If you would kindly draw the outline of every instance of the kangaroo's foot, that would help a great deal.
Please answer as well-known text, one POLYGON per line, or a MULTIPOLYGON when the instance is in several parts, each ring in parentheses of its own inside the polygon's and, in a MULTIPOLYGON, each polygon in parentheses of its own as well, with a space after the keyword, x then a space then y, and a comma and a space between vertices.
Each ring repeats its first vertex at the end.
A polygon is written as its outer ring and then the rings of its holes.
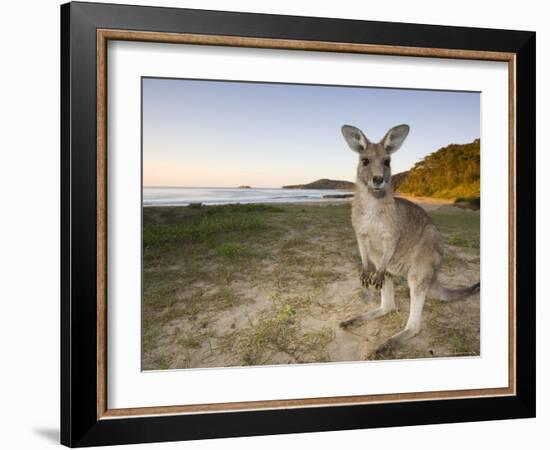
POLYGON ((363 316, 365 320, 372 320, 377 319, 386 315, 393 310, 388 309, 385 309, 381 307, 379 307, 369 311, 363 316))
POLYGON ((375 351, 375 355, 383 357, 391 355, 393 352, 401 346, 403 342, 415 336, 418 332, 411 329, 405 329, 391 337, 383 343, 377 347, 375 351))
POLYGON ((359 316, 354 317, 344 321, 340 322, 339 326, 343 329, 347 329, 349 328, 358 326, 362 324, 364 320, 364 316, 363 315, 359 315, 359 316))
POLYGON ((386 310, 380 307, 378 307, 362 315, 357 316, 344 321, 340 322, 340 327, 344 329, 361 325, 364 321, 373 320, 379 318, 388 314, 392 310, 386 310))

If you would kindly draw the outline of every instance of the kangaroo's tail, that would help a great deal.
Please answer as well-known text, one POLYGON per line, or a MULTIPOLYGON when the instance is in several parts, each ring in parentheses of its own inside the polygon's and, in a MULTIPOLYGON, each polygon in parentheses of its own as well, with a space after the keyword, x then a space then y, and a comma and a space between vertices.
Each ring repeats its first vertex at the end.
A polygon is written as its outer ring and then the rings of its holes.
POLYGON ((478 293, 480 290, 480 283, 478 282, 471 286, 462 288, 453 289, 449 289, 442 286, 437 279, 432 285, 428 296, 438 298, 442 301, 452 301, 461 300, 466 298, 471 295, 478 293))

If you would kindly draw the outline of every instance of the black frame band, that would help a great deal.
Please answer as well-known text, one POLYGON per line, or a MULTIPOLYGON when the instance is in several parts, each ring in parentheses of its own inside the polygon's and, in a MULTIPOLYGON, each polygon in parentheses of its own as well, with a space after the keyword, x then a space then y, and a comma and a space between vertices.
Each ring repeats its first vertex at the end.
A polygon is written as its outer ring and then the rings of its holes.
POLYGON ((531 32, 303 17, 87 3, 70 3, 61 6, 61 360, 61 443, 70 446, 83 446, 320 431, 533 417, 535 413, 535 33, 531 32), (321 407, 107 419, 97 420, 97 308, 96 147, 96 29, 133 30, 350 43, 505 52, 516 53, 516 176, 517 182, 516 225, 516 299, 516 396, 510 396, 321 407))

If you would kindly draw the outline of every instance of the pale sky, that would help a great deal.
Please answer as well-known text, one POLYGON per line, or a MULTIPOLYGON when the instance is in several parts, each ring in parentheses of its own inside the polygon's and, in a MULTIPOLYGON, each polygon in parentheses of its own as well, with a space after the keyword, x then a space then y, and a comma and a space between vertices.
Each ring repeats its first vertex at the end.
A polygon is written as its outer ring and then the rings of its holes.
POLYGON ((143 186, 232 187, 243 185, 258 187, 279 187, 283 185, 306 183, 322 178, 354 180, 357 155, 349 149, 340 132, 341 125, 348 124, 360 127, 371 141, 379 141, 390 127, 404 123, 410 125, 411 131, 401 149, 392 156, 393 174, 409 169, 413 164, 435 150, 452 143, 466 143, 480 137, 480 93, 351 87, 171 79, 143 78, 143 186))

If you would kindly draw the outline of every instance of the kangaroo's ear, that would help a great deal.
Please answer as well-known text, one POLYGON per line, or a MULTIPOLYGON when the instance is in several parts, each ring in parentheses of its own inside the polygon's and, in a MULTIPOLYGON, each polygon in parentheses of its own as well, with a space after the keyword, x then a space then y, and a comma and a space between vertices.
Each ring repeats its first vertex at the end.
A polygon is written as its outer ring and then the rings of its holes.
POLYGON ((367 145, 369 141, 360 129, 353 126, 348 125, 344 125, 341 130, 344 137, 350 148, 355 151, 359 153, 365 150, 367 145))
POLYGON ((388 131, 382 141, 382 145, 387 153, 390 154, 398 150, 408 135, 410 128, 408 125, 403 124, 394 127, 388 131))

